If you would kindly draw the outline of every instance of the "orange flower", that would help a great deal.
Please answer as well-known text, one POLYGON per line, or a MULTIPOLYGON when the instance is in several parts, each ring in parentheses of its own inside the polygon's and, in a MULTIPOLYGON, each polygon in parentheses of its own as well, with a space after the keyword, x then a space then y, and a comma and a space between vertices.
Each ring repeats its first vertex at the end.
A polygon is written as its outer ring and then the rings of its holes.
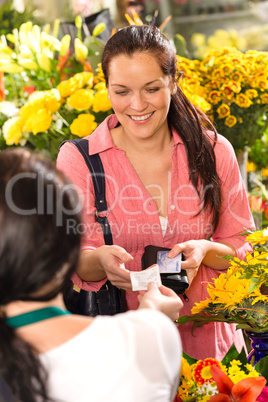
POLYGON ((219 391, 219 394, 215 395, 210 398, 210 402, 256 402, 257 397, 260 395, 266 383, 266 379, 262 376, 258 377, 252 377, 244 379, 235 384, 231 380, 218 366, 214 365, 211 368, 211 373, 219 391))
POLYGON ((215 365, 220 368, 220 363, 216 360, 212 358, 206 358, 208 359, 198 361, 195 368, 193 373, 195 381, 200 385, 204 384, 206 382, 213 382, 213 378, 210 370, 213 365, 215 366, 215 365))

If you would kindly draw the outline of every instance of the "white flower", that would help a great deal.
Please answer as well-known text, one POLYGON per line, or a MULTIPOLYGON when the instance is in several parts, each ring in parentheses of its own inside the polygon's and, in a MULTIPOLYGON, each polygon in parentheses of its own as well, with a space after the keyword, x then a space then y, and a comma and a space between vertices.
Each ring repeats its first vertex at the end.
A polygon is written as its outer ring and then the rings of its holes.
POLYGON ((4 114, 8 117, 13 117, 18 115, 18 113, 19 109, 16 107, 14 103, 6 101, 2 101, 1 103, 0 101, 0 113, 2 113, 4 114))

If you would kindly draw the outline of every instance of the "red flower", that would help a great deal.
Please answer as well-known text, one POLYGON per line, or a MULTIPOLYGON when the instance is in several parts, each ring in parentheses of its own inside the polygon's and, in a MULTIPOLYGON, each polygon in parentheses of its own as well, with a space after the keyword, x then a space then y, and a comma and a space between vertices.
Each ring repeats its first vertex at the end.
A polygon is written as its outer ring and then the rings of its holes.
POLYGON ((0 72, 0 101, 4 101, 5 99, 5 92, 4 77, 4 73, 2 72, 0 72))
POLYGON ((253 377, 244 379, 235 384, 231 380, 219 367, 215 366, 211 366, 211 373, 219 391, 219 394, 212 396, 209 401, 212 402, 256 402, 257 398, 261 393, 266 383, 266 379, 262 376, 258 377, 253 377))
POLYGON ((29 95, 33 93, 36 89, 35 86, 24 86, 23 88, 24 92, 28 93, 29 95))

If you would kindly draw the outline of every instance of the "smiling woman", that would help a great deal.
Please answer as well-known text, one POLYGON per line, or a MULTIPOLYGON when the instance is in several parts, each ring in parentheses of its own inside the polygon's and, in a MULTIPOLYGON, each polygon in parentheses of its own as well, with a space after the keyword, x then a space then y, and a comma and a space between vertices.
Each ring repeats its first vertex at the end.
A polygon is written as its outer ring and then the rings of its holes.
MULTIPOLYGON (((189 314, 193 305, 206 297, 206 290, 201 283, 210 281, 228 266, 228 262, 220 257, 226 255, 243 257, 251 248, 238 233, 254 226, 233 148, 227 140, 217 133, 207 116, 193 106, 177 84, 179 75, 176 55, 170 42, 157 27, 147 25, 137 26, 133 25, 117 31, 106 43, 102 58, 102 67, 114 114, 110 116, 87 138, 89 145, 89 155, 99 153, 104 167, 106 182, 106 195, 114 244, 110 246, 104 245, 102 231, 95 219, 94 189, 83 160, 72 144, 66 144, 62 147, 57 160, 58 167, 63 170, 80 189, 84 197, 83 222, 88 229, 83 236, 80 263, 73 280, 77 286, 87 290, 99 290, 108 279, 116 286, 125 290, 128 309, 136 309, 138 305, 137 294, 131 290, 130 271, 141 271, 141 258, 147 244, 171 249, 169 257, 174 257, 181 252, 185 255, 180 267, 187 270, 190 278, 195 277, 186 293, 189 300, 182 309, 183 314, 189 314)), ((221 360, 233 342, 241 349, 244 336, 232 326, 221 323, 211 323, 205 328, 197 329, 195 339, 191 333, 191 327, 183 326, 180 330, 184 351, 195 358, 201 359, 210 356, 221 360)))

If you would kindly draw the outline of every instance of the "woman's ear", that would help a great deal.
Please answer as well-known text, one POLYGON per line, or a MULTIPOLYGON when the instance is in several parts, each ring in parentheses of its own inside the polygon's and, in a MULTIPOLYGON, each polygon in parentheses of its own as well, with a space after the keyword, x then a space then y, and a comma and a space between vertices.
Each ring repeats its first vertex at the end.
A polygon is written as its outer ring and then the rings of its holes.
POLYGON ((177 92, 177 85, 178 84, 174 83, 173 82, 172 87, 171 93, 174 94, 177 92))

